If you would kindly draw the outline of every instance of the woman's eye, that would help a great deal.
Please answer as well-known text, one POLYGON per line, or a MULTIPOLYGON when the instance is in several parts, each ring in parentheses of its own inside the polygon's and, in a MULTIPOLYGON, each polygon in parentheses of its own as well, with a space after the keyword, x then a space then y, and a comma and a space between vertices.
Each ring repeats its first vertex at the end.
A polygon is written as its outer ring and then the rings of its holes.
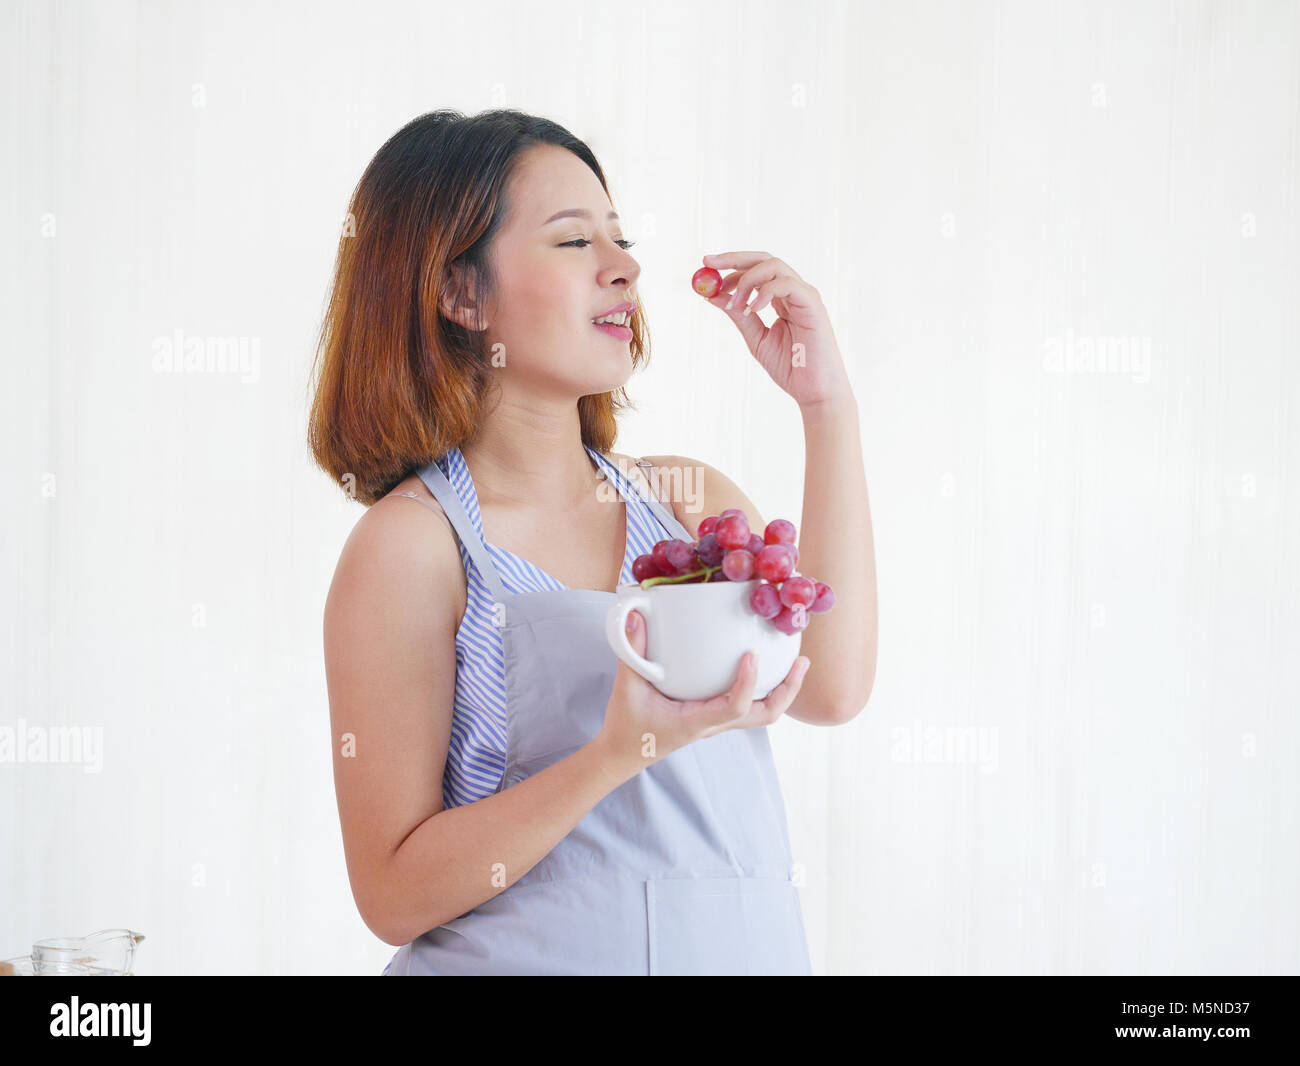
MULTIPOLYGON (((561 247, 585 247, 593 242, 586 239, 580 238, 569 242, 565 242, 561 247)), ((634 246, 635 242, 620 239, 614 242, 626 251, 634 246)))

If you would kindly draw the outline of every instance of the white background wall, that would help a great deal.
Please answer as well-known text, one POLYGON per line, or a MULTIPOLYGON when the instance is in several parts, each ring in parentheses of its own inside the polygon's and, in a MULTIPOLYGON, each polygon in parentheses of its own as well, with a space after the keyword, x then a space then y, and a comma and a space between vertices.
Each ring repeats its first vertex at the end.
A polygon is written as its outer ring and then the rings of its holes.
POLYGON ((774 727, 816 971, 827 973, 1299 973, 1299 566, 1300 10, 1295 3, 855 3, 801 5, 646 3, 619 9, 584 4, 318 3, 13 3, 0 7, 4 345, 1 726, 102 728, 102 766, 0 762, 0 957, 26 953, 33 938, 125 925, 146 933, 139 973, 378 972, 393 952, 360 922, 346 880, 333 787, 321 641, 322 604, 344 539, 361 514, 309 460, 304 439, 309 365, 347 197, 375 149, 410 118, 437 107, 517 107, 555 118, 589 141, 605 166, 638 256, 655 350, 615 450, 700 457, 731 475, 766 515, 801 521, 803 446, 796 409, 754 363, 733 327, 686 287, 703 252, 760 247, 784 258, 824 294, 860 403, 880 576, 881 664, 872 703, 848 726, 823 730, 787 720, 774 727), (256 342, 255 374, 156 373, 155 342, 176 332, 256 342), (1142 364, 1096 372, 1053 357, 1107 338, 1132 338, 1142 364))

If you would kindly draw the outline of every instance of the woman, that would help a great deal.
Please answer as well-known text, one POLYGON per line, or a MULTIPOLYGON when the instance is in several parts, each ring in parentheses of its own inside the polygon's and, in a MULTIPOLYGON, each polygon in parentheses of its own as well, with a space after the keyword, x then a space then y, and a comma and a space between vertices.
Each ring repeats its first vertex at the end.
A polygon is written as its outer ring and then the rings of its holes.
MULTIPOLYGON (((804 411, 809 463, 821 467, 804 515, 836 513, 835 529, 801 540, 800 566, 836 587, 838 611, 807 630, 800 659, 766 699, 753 701, 754 674, 743 661, 730 691, 709 701, 672 701, 618 660, 604 638, 604 618, 636 557, 669 537, 691 541, 702 517, 735 505, 756 521, 755 507, 712 467, 670 455, 632 463, 610 454, 623 385, 646 356, 644 324, 635 288, 639 275, 594 154, 560 125, 511 110, 496 110, 471 117, 440 110, 411 121, 376 153, 353 195, 322 338, 309 438, 317 462, 368 507, 344 546, 325 609, 325 648, 337 796, 350 884, 365 924, 398 950, 385 974, 809 973, 809 963, 781 793, 764 727, 786 712, 817 725, 845 721, 865 704, 874 671, 874 571, 855 405, 818 296, 778 260, 745 252, 712 260, 731 273, 713 305, 757 289, 799 331, 779 334, 737 307, 728 311, 757 356, 804 411), (649 482, 665 470, 688 465, 704 474, 705 508, 666 507, 649 482), (804 670, 823 653, 838 667, 816 686, 803 686, 804 670), (626 311, 626 330, 594 322, 626 311)), ((633 612, 628 637, 644 653, 645 623, 633 612)))

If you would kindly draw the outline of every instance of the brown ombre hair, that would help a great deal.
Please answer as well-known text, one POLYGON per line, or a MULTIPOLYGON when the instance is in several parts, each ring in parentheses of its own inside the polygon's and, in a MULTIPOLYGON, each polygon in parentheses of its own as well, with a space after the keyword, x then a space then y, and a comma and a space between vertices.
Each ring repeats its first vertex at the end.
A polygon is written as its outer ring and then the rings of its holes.
MULTIPOLYGON (((522 153, 536 144, 556 145, 574 153, 594 172, 608 196, 606 177, 590 148, 558 123, 510 109, 493 109, 468 117, 456 110, 442 109, 417 117, 393 135, 372 158, 353 193, 347 222, 339 243, 333 281, 312 370, 314 386, 307 438, 315 461, 353 497, 370 506, 412 472, 468 440, 482 421, 494 377, 484 331, 471 331, 441 313, 443 302, 472 303, 478 323, 497 289, 492 263, 493 242, 509 211, 504 191, 522 153), (460 298, 472 277, 472 300, 460 298)), ((623 389, 580 397, 578 408, 583 443, 604 454, 617 438, 616 412, 634 406, 623 389)), ((634 371, 649 359, 648 337, 638 296, 630 345, 634 371)))

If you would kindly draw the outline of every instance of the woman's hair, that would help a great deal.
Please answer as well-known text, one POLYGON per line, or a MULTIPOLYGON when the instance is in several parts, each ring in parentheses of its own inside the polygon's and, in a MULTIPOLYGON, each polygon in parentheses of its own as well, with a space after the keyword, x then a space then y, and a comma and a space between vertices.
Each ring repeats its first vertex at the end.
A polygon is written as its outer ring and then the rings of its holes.
MULTIPOLYGON (((483 420, 489 391, 496 383, 483 331, 470 330, 442 314, 442 301, 473 306, 476 322, 485 322, 484 311, 498 290, 491 260, 494 240, 507 215, 506 186, 523 152, 544 143, 570 150, 593 171, 609 195, 602 169, 588 146, 556 122, 508 109, 493 109, 470 117, 449 108, 418 116, 392 136, 374 156, 357 184, 339 245, 332 286, 313 365, 314 391, 310 407, 308 443, 316 462, 357 499, 370 506, 411 473, 469 439, 483 420), (472 300, 465 286, 473 279, 472 300)), ((580 397, 578 408, 583 443, 604 454, 617 437, 616 412, 633 405, 623 389, 580 397)), ((648 337, 638 297, 630 345, 634 370, 649 358, 648 337)))

